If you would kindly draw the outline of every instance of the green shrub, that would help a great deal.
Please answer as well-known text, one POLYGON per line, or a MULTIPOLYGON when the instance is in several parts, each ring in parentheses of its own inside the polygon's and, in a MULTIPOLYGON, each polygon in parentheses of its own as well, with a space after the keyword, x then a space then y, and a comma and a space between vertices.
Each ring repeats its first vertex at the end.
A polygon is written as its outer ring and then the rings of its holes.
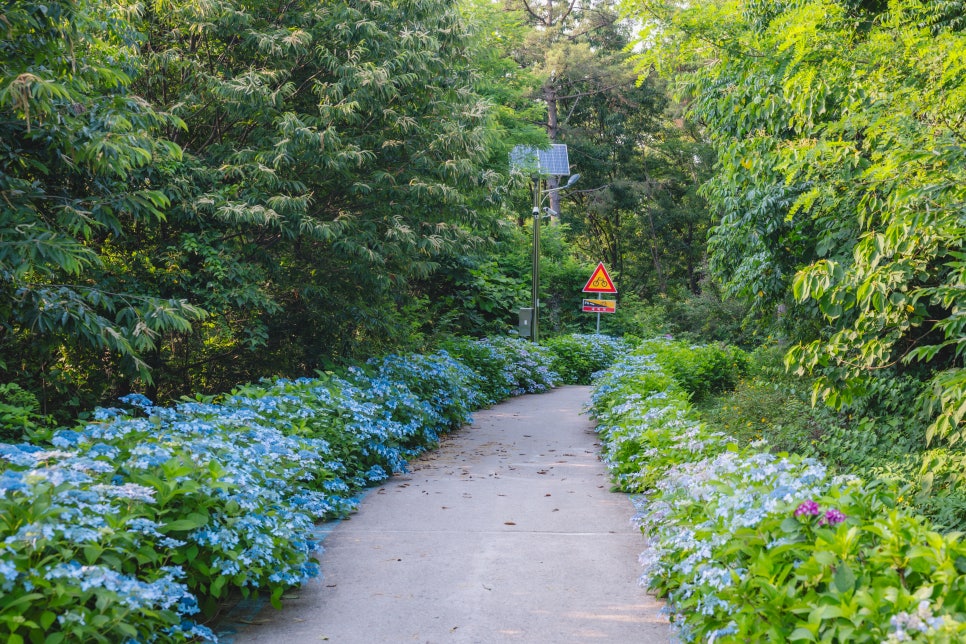
POLYGON ((0 442, 8 441, 15 442, 20 440, 41 428, 46 423, 39 412, 40 406, 36 396, 25 390, 15 383, 0 384, 0 442))
POLYGON ((551 351, 553 357, 550 368, 561 376, 564 383, 571 384, 589 385, 593 374, 610 366, 620 357, 629 353, 632 348, 630 342, 604 335, 571 334, 553 337, 542 341, 542 345, 551 351))
POLYGON ((838 472, 856 474, 867 480, 879 479, 906 488, 900 504, 929 518, 938 529, 949 530, 966 530, 966 489, 964 485, 964 456, 960 450, 944 447, 927 448, 925 434, 928 421, 919 413, 915 403, 922 383, 912 378, 881 374, 869 381, 866 395, 848 408, 838 412, 822 404, 812 405, 812 387, 809 379, 786 373, 779 347, 766 347, 752 352, 748 375, 740 381, 733 391, 702 401, 700 408, 703 417, 710 425, 735 437, 737 443, 744 445, 756 440, 765 440, 773 452, 790 452, 819 458, 838 472))
POLYGON ((667 313, 665 305, 661 303, 665 298, 652 303, 640 298, 632 292, 622 294, 616 312, 602 317, 602 325, 608 334, 621 336, 626 339, 637 338, 650 338, 670 333, 675 330, 667 318, 667 313))
POLYGON ((444 344, 444 348, 455 356, 476 374, 474 384, 482 394, 481 404, 492 404, 513 395, 544 392, 561 383, 561 377, 550 368, 554 356, 548 349, 523 339, 508 337, 494 337, 482 339, 462 339, 452 340, 444 344))
POLYGON ((747 371, 732 390, 704 400, 700 406, 704 420, 733 436, 740 445, 757 440, 765 440, 775 452, 795 452, 805 455, 828 456, 828 433, 846 418, 823 405, 813 406, 811 402, 811 387, 808 381, 785 372, 781 352, 777 347, 760 348, 750 355, 747 371))
POLYGON ((507 367, 507 353, 488 341, 468 338, 454 338, 442 343, 442 347, 471 369, 474 374, 474 386, 480 392, 482 405, 488 406, 505 399, 510 395, 515 385, 507 367))
MULTIPOLYGON (((11 642, 174 642, 215 639, 213 632, 189 620, 198 610, 211 617, 229 596, 263 594, 277 606, 285 590, 316 575, 314 522, 346 514, 355 506, 354 492, 405 468, 407 458, 434 444, 439 434, 467 421, 471 410, 485 401, 476 386, 484 377, 441 350, 429 355, 389 356, 343 374, 242 386, 227 395, 186 400, 169 407, 157 406, 139 393, 121 398, 126 408, 98 409, 74 428, 32 432, 39 444, 0 444, 0 640, 11 642)), ((502 395, 543 390, 556 384, 548 350, 517 340, 482 341, 477 355, 494 357, 502 395)), ((34 402, 7 386, 9 416, 29 430, 34 402)))
POLYGON ((472 410, 479 408, 482 403, 480 393, 472 386, 479 381, 470 367, 460 362, 443 349, 431 354, 390 355, 379 360, 373 360, 369 363, 377 368, 378 377, 384 381, 403 384, 418 398, 427 402, 443 421, 440 431, 459 428, 470 419, 472 410))
POLYGON ((593 399, 594 416, 597 421, 597 430, 602 440, 602 459, 608 466, 617 490, 634 493, 641 493, 654 489, 666 469, 681 462, 682 453, 696 460, 718 450, 723 434, 710 431, 703 424, 688 422, 694 412, 684 392, 671 380, 661 374, 642 369, 640 364, 648 359, 637 357, 622 362, 620 368, 610 370, 598 380, 593 399), (608 405, 608 397, 619 391, 616 397, 608 405), (623 381, 615 389, 614 379, 623 381))
POLYGON ((723 299, 711 281, 704 281, 702 285, 702 292, 696 295, 688 291, 673 293, 658 301, 663 307, 667 325, 667 332, 690 342, 701 343, 726 342, 744 347, 750 347, 759 344, 762 339, 758 334, 768 327, 767 321, 755 320, 753 324, 748 324, 751 308, 748 303, 738 299, 723 299))
POLYGON ((641 343, 635 351, 640 353, 653 355, 656 362, 660 364, 691 397, 692 401, 698 402, 710 395, 733 389, 748 367, 748 355, 743 351, 734 347, 716 344, 700 345, 688 345, 682 342, 668 339, 653 339, 641 343))

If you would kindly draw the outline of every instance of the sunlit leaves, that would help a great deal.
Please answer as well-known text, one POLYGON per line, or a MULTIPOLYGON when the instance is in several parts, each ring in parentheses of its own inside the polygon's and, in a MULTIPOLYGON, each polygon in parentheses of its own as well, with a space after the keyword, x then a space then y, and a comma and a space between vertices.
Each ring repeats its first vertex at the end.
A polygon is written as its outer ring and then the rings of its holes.
POLYGON ((164 129, 181 130, 185 123, 156 110, 129 91, 135 69, 136 33, 129 20, 137 15, 126 3, 73 2, 65 0, 45 3, 23 2, 9 8, 0 24, 5 46, 0 49, 0 226, 0 322, 7 331, 0 348, 22 360, 34 350, 42 363, 52 358, 42 352, 58 347, 110 352, 129 360, 129 373, 149 376, 142 354, 153 349, 161 335, 184 333, 204 312, 180 299, 160 301, 143 292, 129 296, 122 276, 106 275, 105 244, 138 224, 162 221, 170 201, 164 192, 142 180, 141 173, 153 165, 180 162, 181 148, 159 135, 164 129))
MULTIPOLYGON (((697 6, 638 2, 672 44, 651 48, 645 57, 682 70, 694 115, 705 122, 719 152, 719 169, 704 191, 723 216, 710 241, 712 267, 734 293, 756 296, 764 307, 776 307, 792 294, 800 304, 799 312, 818 312, 818 320, 801 319, 798 332, 806 340, 789 354, 791 365, 819 373, 818 394, 833 402, 847 402, 876 371, 919 360, 938 372, 962 369, 961 326, 955 323, 962 300, 962 267, 956 264, 964 238, 963 198, 966 73, 962 56, 966 43, 945 8, 913 2, 863 3, 823 1, 775 3, 708 3, 730 16, 718 25, 702 24, 697 6), (829 325, 823 338, 815 338, 822 325, 829 325)), ((933 401, 939 435, 958 436, 960 390, 952 385, 946 396, 937 391, 933 401)))

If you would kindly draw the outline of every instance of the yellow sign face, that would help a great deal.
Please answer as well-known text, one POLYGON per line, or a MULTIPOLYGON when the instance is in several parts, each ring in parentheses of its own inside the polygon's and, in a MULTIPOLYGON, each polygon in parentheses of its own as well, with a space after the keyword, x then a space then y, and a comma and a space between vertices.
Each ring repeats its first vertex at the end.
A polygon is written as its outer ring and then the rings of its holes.
POLYGON ((616 294, 617 290, 607 271, 602 262, 600 262, 583 289, 583 292, 604 293, 612 293, 616 294))

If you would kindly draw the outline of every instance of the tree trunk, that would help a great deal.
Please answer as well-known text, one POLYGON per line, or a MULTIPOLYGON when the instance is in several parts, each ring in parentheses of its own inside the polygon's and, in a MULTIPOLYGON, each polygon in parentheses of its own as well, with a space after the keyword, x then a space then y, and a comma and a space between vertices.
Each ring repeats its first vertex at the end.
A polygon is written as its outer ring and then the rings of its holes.
POLYGON ((687 226, 687 232, 685 236, 685 242, 687 250, 686 256, 686 260, 689 289, 693 295, 700 295, 700 288, 698 284, 698 274, 696 268, 696 259, 693 245, 694 239, 694 225, 690 222, 687 226))
POLYGON ((658 281, 658 285, 659 291, 662 295, 666 295, 667 287, 666 279, 664 274, 659 252, 656 241, 657 237, 656 231, 651 210, 647 207, 647 215, 651 233, 651 242, 650 244, 653 262, 658 281))
MULTIPOLYGON (((544 98, 546 102, 548 115, 547 126, 548 138, 552 144, 557 142, 559 122, 558 117, 557 92, 557 88, 555 84, 555 77, 552 72, 550 77, 544 86, 544 98)), ((560 198, 559 191, 553 190, 559 186, 559 177, 555 176, 550 176, 547 181, 547 187, 549 191, 549 207, 556 213, 560 214, 560 198)))

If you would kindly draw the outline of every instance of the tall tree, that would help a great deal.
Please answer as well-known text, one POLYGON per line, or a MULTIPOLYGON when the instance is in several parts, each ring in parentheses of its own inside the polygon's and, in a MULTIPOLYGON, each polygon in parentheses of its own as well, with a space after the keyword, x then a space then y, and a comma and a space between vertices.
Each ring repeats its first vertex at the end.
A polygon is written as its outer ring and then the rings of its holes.
POLYGON ((39 378, 32 386, 51 396, 63 397, 77 387, 83 370, 118 369, 120 375, 150 377, 144 356, 156 348, 167 333, 185 333, 204 313, 181 298, 157 298, 141 292, 118 267, 109 250, 115 240, 138 228, 163 222, 168 200, 148 179, 151 167, 180 160, 180 149, 162 134, 184 127, 178 118, 155 110, 130 90, 137 63, 137 35, 130 20, 133 7, 94 0, 55 0, 48 2, 7 3, 0 25, 0 308, 0 367, 8 377, 39 378))
MULTIPOLYGON (((589 97, 607 95, 613 98, 631 90, 634 85, 634 75, 623 47, 627 41, 626 24, 620 21, 612 2, 549 0, 541 4, 510 0, 507 8, 521 12, 532 28, 518 52, 520 64, 530 69, 539 84, 534 90, 534 96, 546 106, 545 130, 552 143, 569 143, 569 117, 576 106, 589 97)), ((550 209, 560 213, 560 193, 550 192, 550 209)), ((550 188, 557 188, 557 179, 552 176, 548 182, 550 188)))
POLYGON ((711 240, 712 266, 733 293, 754 297, 764 308, 797 303, 799 345, 788 354, 789 365, 819 374, 816 394, 841 404, 862 391, 867 380, 883 367, 914 368, 917 360, 932 376, 936 421, 931 430, 956 441, 962 437, 966 398, 963 244, 966 222, 963 216, 966 65, 961 3, 823 1, 753 2, 634 2, 648 26, 642 40, 651 47, 647 60, 676 78, 696 117, 706 124, 718 154, 718 168, 705 193, 723 217, 711 240))
POLYGON ((705 235, 708 223, 707 211, 696 190, 710 166, 707 146, 674 115, 663 84, 656 76, 637 79, 633 69, 633 55, 628 48, 632 35, 632 23, 620 19, 613 2, 553 2, 538 4, 521 2, 518 10, 529 19, 532 30, 520 50, 519 58, 541 82, 532 95, 547 106, 546 128, 551 139, 568 144, 572 164, 582 177, 579 186, 562 197, 569 207, 550 206, 572 225, 575 240, 584 257, 605 261, 614 273, 619 290, 649 296, 668 291, 670 284, 697 291, 704 262, 705 235))
POLYGON ((639 295, 667 294, 682 291, 696 295, 700 293, 706 274, 706 240, 712 220, 707 204, 699 192, 700 187, 711 175, 715 157, 700 128, 678 116, 672 103, 665 112, 658 127, 645 130, 639 141, 643 179, 641 206, 636 210, 625 234, 628 257, 628 278, 638 285, 639 295))
POLYGON ((155 101, 183 119, 188 129, 176 135, 189 161, 172 172, 168 185, 177 187, 169 218, 178 225, 158 232, 157 248, 164 250, 166 264, 180 269, 169 272, 165 289, 188 288, 215 313, 212 324, 185 342, 169 345, 159 360, 184 370, 213 361, 232 370, 209 376, 221 380, 262 372, 266 362, 287 373, 312 370, 333 359, 356 357, 405 342, 414 280, 425 280, 438 268, 440 259, 475 247, 486 224, 469 198, 488 189, 497 177, 484 169, 492 133, 488 106, 478 93, 467 29, 456 4, 448 0, 296 2, 227 0, 205 3, 158 0, 149 5, 145 67, 140 86, 155 101))

